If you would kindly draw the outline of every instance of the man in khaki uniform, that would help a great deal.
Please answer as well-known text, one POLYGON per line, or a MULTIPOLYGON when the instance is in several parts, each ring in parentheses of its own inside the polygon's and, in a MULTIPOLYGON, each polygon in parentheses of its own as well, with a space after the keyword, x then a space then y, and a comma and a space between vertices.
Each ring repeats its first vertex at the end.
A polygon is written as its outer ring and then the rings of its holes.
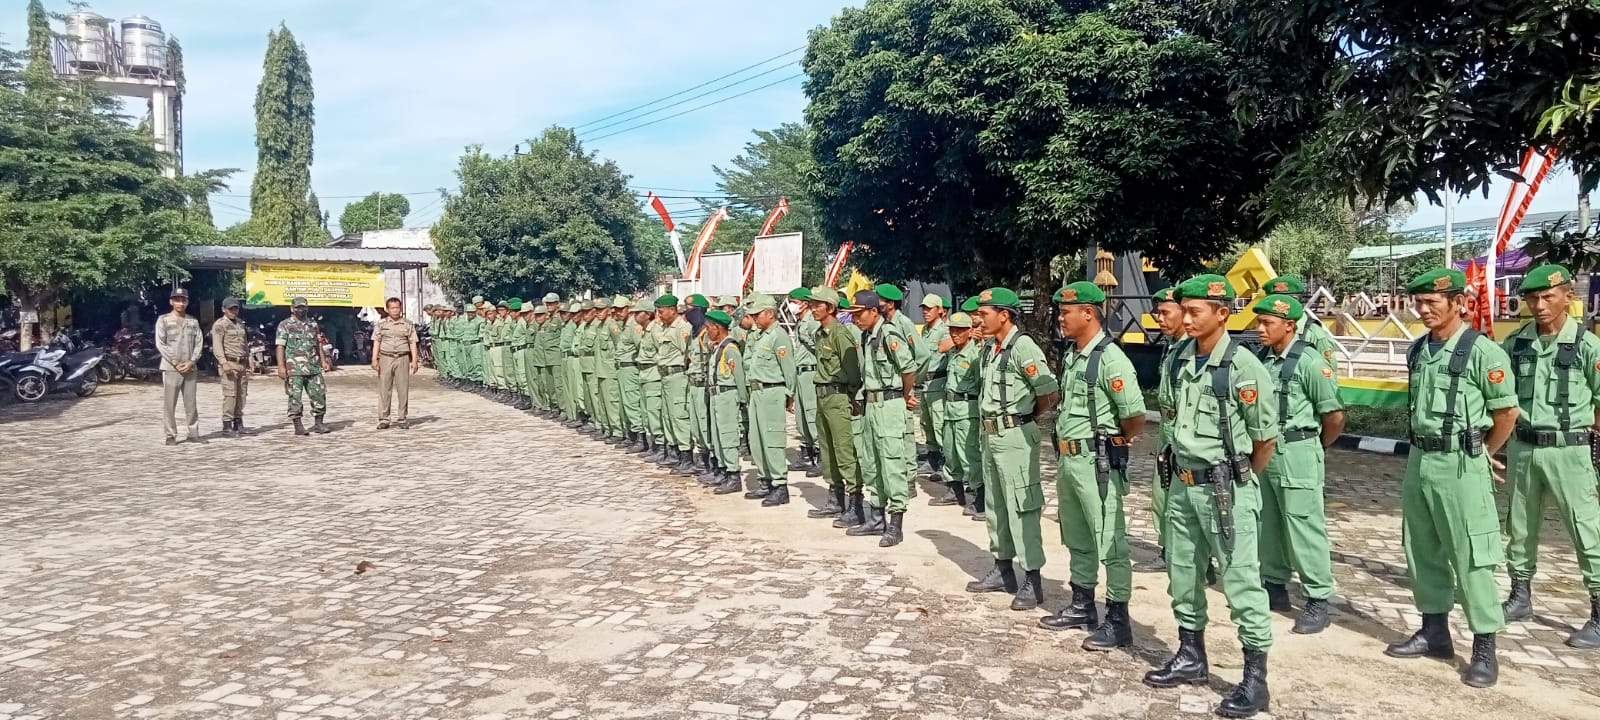
POLYGON ((414 324, 403 316, 403 304, 399 298, 391 297, 386 300, 386 315, 373 329, 372 368, 378 374, 380 396, 378 430, 390 428, 391 402, 394 394, 398 394, 398 410, 395 425, 401 429, 408 429, 409 379, 419 368, 418 337, 414 324))
POLYGON ((222 419, 224 436, 238 438, 242 433, 242 416, 247 394, 249 377, 253 369, 247 354, 247 331, 240 317, 240 302, 235 298, 229 297, 224 299, 222 304, 224 315, 216 320, 211 328, 212 352, 218 365, 223 398, 222 419))
POLYGON ((165 444, 177 445, 176 405, 181 396, 185 407, 188 441, 202 442, 199 432, 196 394, 198 374, 197 363, 203 351, 203 337, 197 320, 186 312, 189 301, 189 292, 183 288, 174 288, 169 299, 173 311, 158 317, 155 327, 155 341, 160 357, 163 382, 163 427, 166 437, 165 444))

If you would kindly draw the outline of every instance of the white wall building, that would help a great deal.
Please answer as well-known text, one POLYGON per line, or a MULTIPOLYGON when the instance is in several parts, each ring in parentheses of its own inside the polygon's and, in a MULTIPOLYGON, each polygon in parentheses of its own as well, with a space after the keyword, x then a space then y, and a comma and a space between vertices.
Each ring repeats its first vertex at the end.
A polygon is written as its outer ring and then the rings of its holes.
POLYGON ((348 248, 414 250, 425 250, 432 259, 428 267, 412 270, 385 269, 385 294, 404 298, 406 316, 416 322, 423 321, 422 307, 429 304, 446 304, 451 301, 432 278, 431 271, 439 265, 429 227, 370 231, 343 235, 332 242, 333 247, 348 248))

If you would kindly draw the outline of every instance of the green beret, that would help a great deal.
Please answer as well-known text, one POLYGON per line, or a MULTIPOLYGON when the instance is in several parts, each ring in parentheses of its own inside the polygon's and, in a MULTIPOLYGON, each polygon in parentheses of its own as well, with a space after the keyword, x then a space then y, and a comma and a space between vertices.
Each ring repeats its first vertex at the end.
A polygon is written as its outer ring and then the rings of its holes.
POLYGON ((1176 287, 1170 287, 1157 292, 1153 296, 1153 301, 1158 305, 1164 302, 1180 303, 1181 298, 1176 294, 1176 287))
POLYGON ((772 310, 776 308, 776 304, 773 298, 769 295, 762 293, 755 293, 748 297, 746 301, 746 307, 749 313, 753 314, 768 310, 772 310))
POLYGON ((821 302, 833 305, 836 307, 840 305, 840 297, 838 292, 831 287, 823 286, 819 286, 809 291, 809 300, 816 302, 821 302))
POLYGON ((966 299, 961 306, 961 311, 969 313, 974 312, 978 309, 979 305, 978 299, 975 295, 966 299))
POLYGON ((1236 298, 1236 292, 1224 276, 1213 274, 1202 274, 1189 279, 1179 285, 1176 295, 1182 299, 1202 299, 1223 302, 1230 302, 1236 298))
POLYGON ((1053 301, 1059 304, 1100 304, 1105 302, 1104 292, 1098 286, 1086 281, 1080 281, 1069 284, 1057 291, 1053 297, 1053 301))
POLYGON ((701 294, 696 293, 688 296, 686 303, 690 307, 708 308, 710 307, 710 303, 707 297, 701 294))
POLYGON ((560 296, 553 292, 549 292, 543 298, 543 302, 548 303, 557 303, 561 302, 560 296))
POLYGON ((502 308, 509 308, 509 301, 503 300, 496 303, 496 306, 502 308))
POLYGON ((945 309, 951 309, 951 300, 948 298, 941 298, 942 307, 945 309))
POLYGON ((954 328, 969 328, 973 327, 973 319, 967 312, 957 312, 951 316, 948 322, 949 327, 954 328))
POLYGON ((503 304, 512 311, 520 311, 522 303, 521 303, 520 299, 512 299, 503 304))
POLYGON ((896 302, 900 302, 904 297, 903 291, 898 287, 891 284, 886 283, 877 285, 874 289, 878 294, 881 299, 896 302))
POLYGON ((1266 296, 1253 305, 1252 310, 1259 315, 1271 315, 1298 322, 1303 316, 1303 307, 1297 299, 1289 295, 1275 294, 1266 296))
POLYGON ((1465 275, 1462 271, 1451 269, 1437 268, 1423 273, 1412 280, 1406 285, 1405 289, 1408 294, 1417 294, 1443 292, 1458 292, 1464 290, 1466 285, 1465 275))
POLYGON ((717 309, 707 311, 705 315, 706 320, 717 323, 725 327, 731 327, 733 321, 730 315, 724 311, 717 309))
POLYGON ((788 298, 796 300, 803 300, 808 301, 812 299, 812 291, 805 287, 798 287, 788 292, 788 298))
POLYGON ((1017 293, 1007 288, 996 287, 982 291, 977 298, 979 306, 1021 307, 1021 301, 1017 293))
POLYGON ((1274 294, 1301 295, 1305 293, 1305 284, 1299 276, 1293 275, 1283 275, 1270 280, 1262 287, 1266 292, 1274 294))
POLYGON ((541 304, 542 305, 535 305, 533 312, 537 315, 548 314, 549 310, 546 306, 541 304))
POLYGON ((1572 274, 1566 267, 1556 264, 1546 264, 1527 270, 1519 288, 1519 293, 1525 293, 1553 288, 1572 283, 1574 279, 1572 274))
POLYGON ((668 293, 657 298, 653 304, 658 308, 677 307, 679 303, 679 299, 674 295, 668 293))

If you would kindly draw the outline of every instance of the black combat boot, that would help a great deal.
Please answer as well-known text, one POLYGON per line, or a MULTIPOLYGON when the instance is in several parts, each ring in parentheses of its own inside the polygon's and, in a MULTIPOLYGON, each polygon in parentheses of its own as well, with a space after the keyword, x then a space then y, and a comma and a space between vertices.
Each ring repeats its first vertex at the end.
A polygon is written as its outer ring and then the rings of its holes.
POLYGON ((1591 598, 1591 614, 1586 624, 1571 634, 1565 642, 1566 646, 1582 649, 1600 649, 1600 593, 1592 593, 1591 598))
POLYGON ((1158 554, 1149 561, 1134 564, 1132 568, 1135 572, 1148 573, 1165 572, 1167 569, 1166 554, 1165 547, 1158 547, 1158 554))
POLYGON ((1093 588, 1087 588, 1074 583, 1068 583, 1071 594, 1071 601, 1057 613, 1040 619, 1038 623, 1040 627, 1051 630, 1064 630, 1077 628, 1090 629, 1095 627, 1098 621, 1098 615, 1094 600, 1093 588))
POLYGON ((1511 590, 1507 598, 1502 604, 1505 622, 1512 622, 1528 620, 1532 617, 1532 601, 1530 580, 1511 578, 1511 590))
POLYGON ((1107 599, 1104 621, 1083 642, 1081 646, 1084 650, 1097 651, 1109 651, 1119 647, 1128 647, 1133 645, 1133 636, 1127 601, 1115 601, 1107 599))
POLYGON ((844 488, 840 486, 830 488, 829 498, 822 508, 807 511, 807 518, 827 518, 838 517, 843 511, 846 503, 844 488))
POLYGON ((903 512, 888 513, 888 518, 885 524, 885 528, 879 543, 879 547, 893 547, 903 542, 903 512))
POLYGON ((981 486, 973 489, 973 512, 970 519, 979 522, 986 522, 986 490, 981 486))
POLYGON ((995 564, 988 574, 981 579, 970 582, 966 585, 966 591, 970 593, 979 593, 1002 592, 1016 594, 1018 587, 1013 561, 1009 559, 1004 560, 996 559, 995 564))
POLYGON ((712 472, 711 455, 711 451, 703 449, 696 453, 692 454, 693 470, 696 475, 704 475, 712 472))
POLYGON ((1010 606, 1012 610, 1027 610, 1036 608, 1044 603, 1044 588, 1040 570, 1027 570, 1010 606))
POLYGON ((743 489, 741 481, 738 473, 724 468, 719 468, 717 472, 719 482, 713 490, 713 494, 720 495, 732 494, 739 492, 743 489))
POLYGON ((243 425, 242 417, 236 417, 233 421, 234 438, 242 437, 246 435, 243 425))
POLYGON ((639 454, 645 452, 648 448, 642 432, 631 432, 627 435, 630 443, 625 449, 628 454, 639 454))
POLYGON ((673 446, 669 444, 663 444, 663 448, 662 453, 659 459, 655 461, 658 466, 670 468, 678 463, 679 457, 679 451, 673 446))
POLYGON ((1209 671, 1203 631, 1185 629, 1180 626, 1179 631, 1180 646, 1174 655, 1161 667, 1146 673, 1143 679, 1145 685, 1156 688, 1172 688, 1186 684, 1203 685, 1209 682, 1209 671))
POLYGON ((1326 629, 1329 623, 1328 603, 1326 599, 1307 598, 1304 607, 1290 631, 1296 634, 1317 634, 1326 629))
POLYGON ((703 485, 709 488, 714 488, 722 482, 722 470, 715 458, 708 458, 709 462, 705 470, 698 475, 696 479, 703 485))
POLYGON ((1266 651, 1247 646, 1243 648, 1244 666, 1242 679, 1228 696, 1222 700, 1216 711, 1217 715, 1227 718, 1248 718, 1268 709, 1270 698, 1267 681, 1266 651))
POLYGON ((840 529, 852 528, 865 524, 865 503, 863 493, 855 492, 846 496, 846 504, 839 516, 831 525, 835 528, 840 529))
POLYGON ((788 484, 774 486, 772 491, 761 502, 762 507, 774 507, 790 503, 788 484))
POLYGON ((931 506, 947 506, 963 504, 964 495, 964 491, 960 483, 953 482, 946 483, 947 491, 944 495, 931 498, 928 504, 931 506))
POLYGON ((938 483, 946 482, 942 472, 944 465, 944 453, 940 450, 930 450, 928 454, 928 464, 930 468, 930 481, 938 483))
POLYGON ((1455 656, 1451 635, 1448 625, 1448 613, 1438 613, 1436 614, 1422 614, 1422 628, 1404 641, 1386 646, 1385 655, 1398 658, 1428 657, 1448 660, 1455 656))
POLYGON ((762 500, 772 493, 774 488, 773 484, 770 480, 763 478, 759 478, 757 487, 747 491, 744 495, 744 499, 755 500, 762 500))
POLYGON ((671 474, 685 476, 691 476, 697 474, 695 456, 695 450, 692 448, 685 451, 680 451, 679 458, 679 462, 672 467, 671 474))
POLYGON ((806 477, 813 478, 822 477, 823 473, 821 465, 820 454, 820 449, 814 445, 806 448, 806 477))
POLYGON ((298 436, 307 436, 311 433, 305 429, 301 418, 297 417, 292 419, 294 434, 298 436))
POLYGON ((864 508, 862 516, 863 520, 861 524, 851 527, 846 531, 846 535, 855 536, 882 535, 885 529, 885 517, 882 509, 863 502, 864 508))
POLYGON ((801 446, 797 451, 794 460, 790 461, 787 469, 790 471, 802 471, 806 469, 807 465, 807 450, 805 446, 801 446))
POLYGON ((665 452, 665 446, 661 443, 651 434, 646 440, 646 451, 643 456, 644 461, 655 463, 660 461, 665 452))
POLYGON ((222 433, 223 437, 232 438, 237 437, 234 430, 234 422, 231 420, 225 420, 222 424, 222 433))
POLYGON ((1263 581, 1262 586, 1266 589, 1269 600, 1269 609, 1274 612, 1281 612, 1286 613, 1292 611, 1292 605, 1286 585, 1268 581, 1263 581))
POLYGON ((311 429, 311 432, 319 434, 325 434, 331 432, 331 429, 324 424, 323 415, 314 415, 314 423, 311 429))
POLYGON ((1463 683, 1474 688, 1487 688, 1496 685, 1498 677, 1498 666, 1496 654, 1496 636, 1492 633, 1474 634, 1473 648, 1469 663, 1461 675, 1463 683))

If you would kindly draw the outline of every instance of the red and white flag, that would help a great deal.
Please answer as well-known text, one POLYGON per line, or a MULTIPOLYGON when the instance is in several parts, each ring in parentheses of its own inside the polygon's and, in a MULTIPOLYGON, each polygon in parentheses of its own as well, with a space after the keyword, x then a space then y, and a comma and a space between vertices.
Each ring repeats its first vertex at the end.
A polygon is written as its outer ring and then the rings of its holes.
POLYGON ((720 222, 729 215, 728 207, 724 206, 706 220, 699 233, 692 249, 685 274, 685 279, 690 280, 698 279, 700 270, 700 260, 720 222))
POLYGON ((1553 148, 1548 148, 1543 151, 1530 147, 1526 152, 1518 173, 1527 182, 1515 182, 1509 191, 1497 224, 1496 234, 1495 255, 1503 254, 1511 238, 1525 216, 1532 200, 1554 164, 1555 152, 1553 148))
POLYGON ((743 271, 743 279, 741 287, 746 291, 750 288, 753 278, 755 267, 755 261, 756 247, 753 245, 745 260, 743 271))
POLYGON ((661 198, 651 191, 647 193, 647 202, 655 211, 663 221, 668 232, 674 231, 675 225, 665 205, 661 198))
POLYGON ((789 212, 789 206, 786 197, 781 197, 778 203, 769 213, 762 226, 758 236, 770 236, 777 222, 789 212))
POLYGON ((825 284, 831 287, 835 286, 847 262, 848 257, 853 246, 853 241, 845 241, 833 256, 825 276, 825 284))

